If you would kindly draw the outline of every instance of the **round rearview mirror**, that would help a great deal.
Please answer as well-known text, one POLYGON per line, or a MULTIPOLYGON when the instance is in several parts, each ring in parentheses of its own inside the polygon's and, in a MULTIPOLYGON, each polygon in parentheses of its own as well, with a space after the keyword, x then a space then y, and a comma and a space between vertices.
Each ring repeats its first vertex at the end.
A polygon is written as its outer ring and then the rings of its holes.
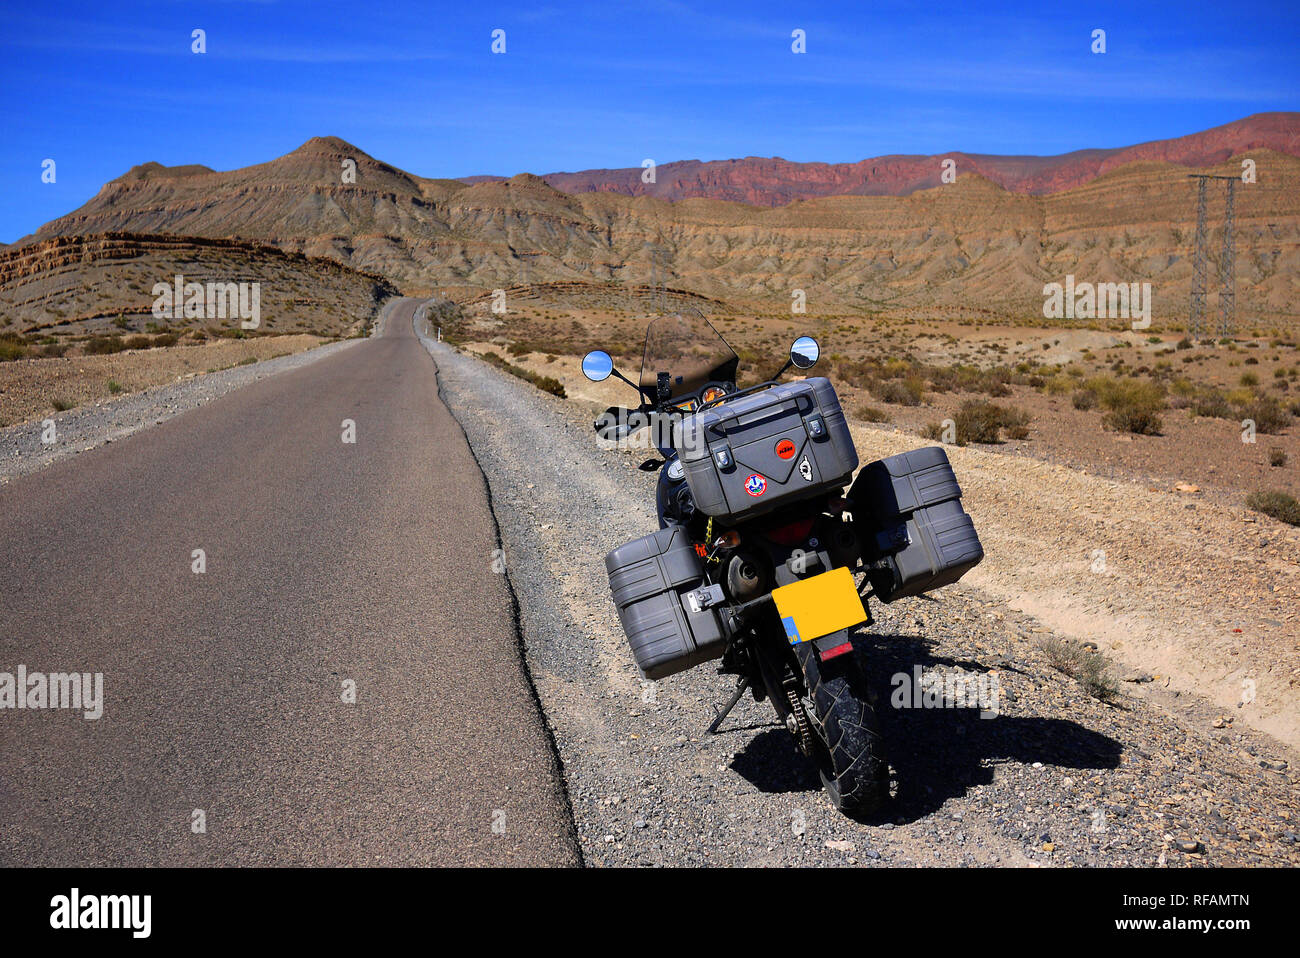
POLYGON ((584 356, 582 363, 582 371, 585 377, 594 382, 599 382, 608 378, 613 370, 613 360, 606 351, 595 350, 588 353, 584 356))
POLYGON ((820 351, 819 343, 811 337, 804 336, 797 339, 791 347, 790 360, 798 369, 810 369, 818 362, 820 351))

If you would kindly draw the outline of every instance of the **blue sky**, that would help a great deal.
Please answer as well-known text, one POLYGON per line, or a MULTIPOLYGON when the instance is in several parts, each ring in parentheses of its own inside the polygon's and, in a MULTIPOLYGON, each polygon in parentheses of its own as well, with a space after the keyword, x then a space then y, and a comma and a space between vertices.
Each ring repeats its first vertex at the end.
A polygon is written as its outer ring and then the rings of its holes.
POLYGON ((423 176, 454 176, 637 166, 647 157, 658 161, 780 155, 793 160, 851 161, 887 153, 969 152, 1050 154, 1182 135, 1262 111, 1300 109, 1300 4, 1272 0, 1244 5, 1152 2, 963 4, 878 2, 716 4, 618 0, 590 4, 400 3, 147 0, 135 3, 9 4, 0 27, 0 175, 8 186, 0 203, 0 241, 10 242, 85 202, 104 183, 142 161, 234 168, 275 158, 317 135, 339 135, 376 157, 423 176), (55 184, 41 183, 41 162, 50 157, 58 164, 55 184), (191 30, 206 30, 207 53, 191 54, 191 30), (1107 53, 1091 53, 1091 31, 1106 29, 1107 53), (791 31, 806 30, 807 54, 791 53, 791 31), (506 54, 491 54, 491 32, 506 30, 506 54))

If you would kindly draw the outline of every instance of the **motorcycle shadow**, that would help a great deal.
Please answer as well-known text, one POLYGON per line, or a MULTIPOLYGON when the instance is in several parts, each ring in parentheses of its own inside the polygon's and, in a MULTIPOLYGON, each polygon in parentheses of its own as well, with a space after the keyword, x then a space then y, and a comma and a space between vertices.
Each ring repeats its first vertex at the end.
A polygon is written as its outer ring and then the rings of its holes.
POLYGON ((1068 719, 1004 715, 998 706, 983 712, 979 707, 916 707, 915 697, 898 693, 906 684, 898 676, 914 677, 917 665, 924 671, 990 673, 991 667, 976 661, 954 659, 934 654, 930 642, 919 635, 873 635, 861 644, 867 677, 876 696, 877 712, 897 787, 887 818, 904 824, 937 811, 949 799, 963 796, 970 788, 992 782, 996 764, 1011 762, 1082 770, 1115 768, 1121 763, 1122 745, 1117 740, 1068 719))
MULTIPOLYGON (((929 642, 920 636, 871 634, 860 639, 861 659, 871 688, 896 788, 889 806, 862 820, 863 824, 906 823, 930 815, 951 798, 962 797, 970 788, 992 782, 996 763, 1013 762, 1076 769, 1116 768, 1120 763, 1123 747, 1115 739, 1066 719, 981 713, 980 708, 894 706, 898 675, 913 676, 915 667, 943 672, 988 673, 991 667, 975 661, 954 659, 934 654, 929 642)), ((822 786, 814 764, 800 753, 787 731, 773 725, 754 737, 733 757, 731 768, 764 793, 818 792, 822 786)))
POLYGON ((779 725, 769 724, 765 729, 751 739, 735 755, 729 766, 762 792, 779 794, 822 790, 822 784, 815 767, 811 761, 802 755, 790 733, 779 725))

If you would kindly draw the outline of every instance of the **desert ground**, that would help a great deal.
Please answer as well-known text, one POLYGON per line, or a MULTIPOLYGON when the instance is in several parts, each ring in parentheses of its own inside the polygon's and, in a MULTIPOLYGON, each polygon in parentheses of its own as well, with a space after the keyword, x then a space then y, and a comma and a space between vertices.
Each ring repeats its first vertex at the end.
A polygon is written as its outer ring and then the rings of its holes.
MULTIPOLYGON (((1194 694, 1213 704, 1207 723, 1246 722, 1296 747, 1300 743, 1300 645, 1296 640, 1300 598, 1300 528, 1248 506, 1256 493, 1300 494, 1297 379, 1300 351, 1295 340, 1279 336, 1192 343, 1180 334, 1003 325, 982 321, 922 323, 754 317, 717 309, 710 318, 742 357, 742 381, 757 381, 777 371, 795 335, 818 335, 826 358, 815 372, 831 377, 848 412, 863 462, 942 439, 932 425, 954 420, 973 431, 948 447, 989 556, 967 579, 1014 609, 1033 614, 1061 634, 1097 647, 1140 694, 1194 694), (1270 691, 1242 703, 1243 679, 1270 691), (1252 435, 1241 424, 1253 412, 1264 426, 1252 435), (963 408, 986 412, 989 403, 1004 414, 963 417, 963 408)), ((580 356, 587 348, 606 348, 632 379, 639 370, 641 338, 654 313, 549 303, 537 296, 500 315, 473 303, 442 333, 466 352, 508 367, 593 413, 613 404, 636 404, 633 390, 613 379, 596 385, 581 377, 580 356)))

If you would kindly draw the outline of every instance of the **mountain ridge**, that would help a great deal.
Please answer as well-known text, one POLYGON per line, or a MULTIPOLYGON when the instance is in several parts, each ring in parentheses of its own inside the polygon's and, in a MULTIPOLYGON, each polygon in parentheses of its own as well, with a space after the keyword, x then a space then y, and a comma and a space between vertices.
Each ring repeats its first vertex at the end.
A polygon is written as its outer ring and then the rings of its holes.
MULTIPOLYGON (((957 172, 976 172, 1010 192, 1044 195, 1079 186, 1127 163, 1156 159, 1188 167, 1211 166, 1245 150, 1264 149, 1300 156, 1300 112, 1273 112, 1254 114, 1226 124, 1174 138, 1158 139, 1123 147, 1082 149, 1051 156, 982 154, 957 150, 934 154, 891 154, 850 162, 796 162, 777 157, 747 157, 711 161, 681 160, 657 165, 654 184, 642 183, 642 167, 545 173, 540 177, 565 193, 616 192, 628 195, 651 195, 671 200, 699 197, 719 198, 761 206, 784 205, 795 200, 832 195, 907 195, 918 190, 942 185, 943 160, 954 159, 957 172)), ((463 177, 462 182, 473 183, 502 179, 490 176, 463 177)))
MULTIPOLYGON (((383 163, 336 137, 320 137, 277 159, 233 171, 145 166, 143 174, 113 181, 82 207, 50 222, 12 248, 56 237, 120 232, 246 239, 382 275, 407 290, 463 289, 465 296, 535 282, 582 282, 630 286, 662 284, 757 310, 789 310, 790 289, 805 290, 811 312, 905 312, 977 308, 1026 318, 1042 310, 1042 286, 1071 272, 1092 282, 1151 281, 1158 289, 1157 319, 1168 320, 1187 311, 1196 205, 1188 167, 1146 155, 1107 169, 1078 187, 1041 195, 1010 191, 985 175, 958 165, 956 181, 899 195, 841 194, 800 198, 782 205, 761 206, 701 195, 676 200, 606 191, 566 192, 533 173, 469 183, 419 177, 383 163), (355 183, 341 176, 348 160, 355 162, 355 183)), ((1300 158, 1262 148, 1247 150, 1258 166, 1259 182, 1237 190, 1237 299, 1241 314, 1293 318, 1300 308, 1300 158)), ((1225 161, 1198 169, 1239 176, 1241 153, 1230 153, 1225 161)), ((1216 227, 1223 200, 1216 189, 1210 214, 1216 227)), ((1196 141, 1216 156, 1226 141, 1196 141)))

